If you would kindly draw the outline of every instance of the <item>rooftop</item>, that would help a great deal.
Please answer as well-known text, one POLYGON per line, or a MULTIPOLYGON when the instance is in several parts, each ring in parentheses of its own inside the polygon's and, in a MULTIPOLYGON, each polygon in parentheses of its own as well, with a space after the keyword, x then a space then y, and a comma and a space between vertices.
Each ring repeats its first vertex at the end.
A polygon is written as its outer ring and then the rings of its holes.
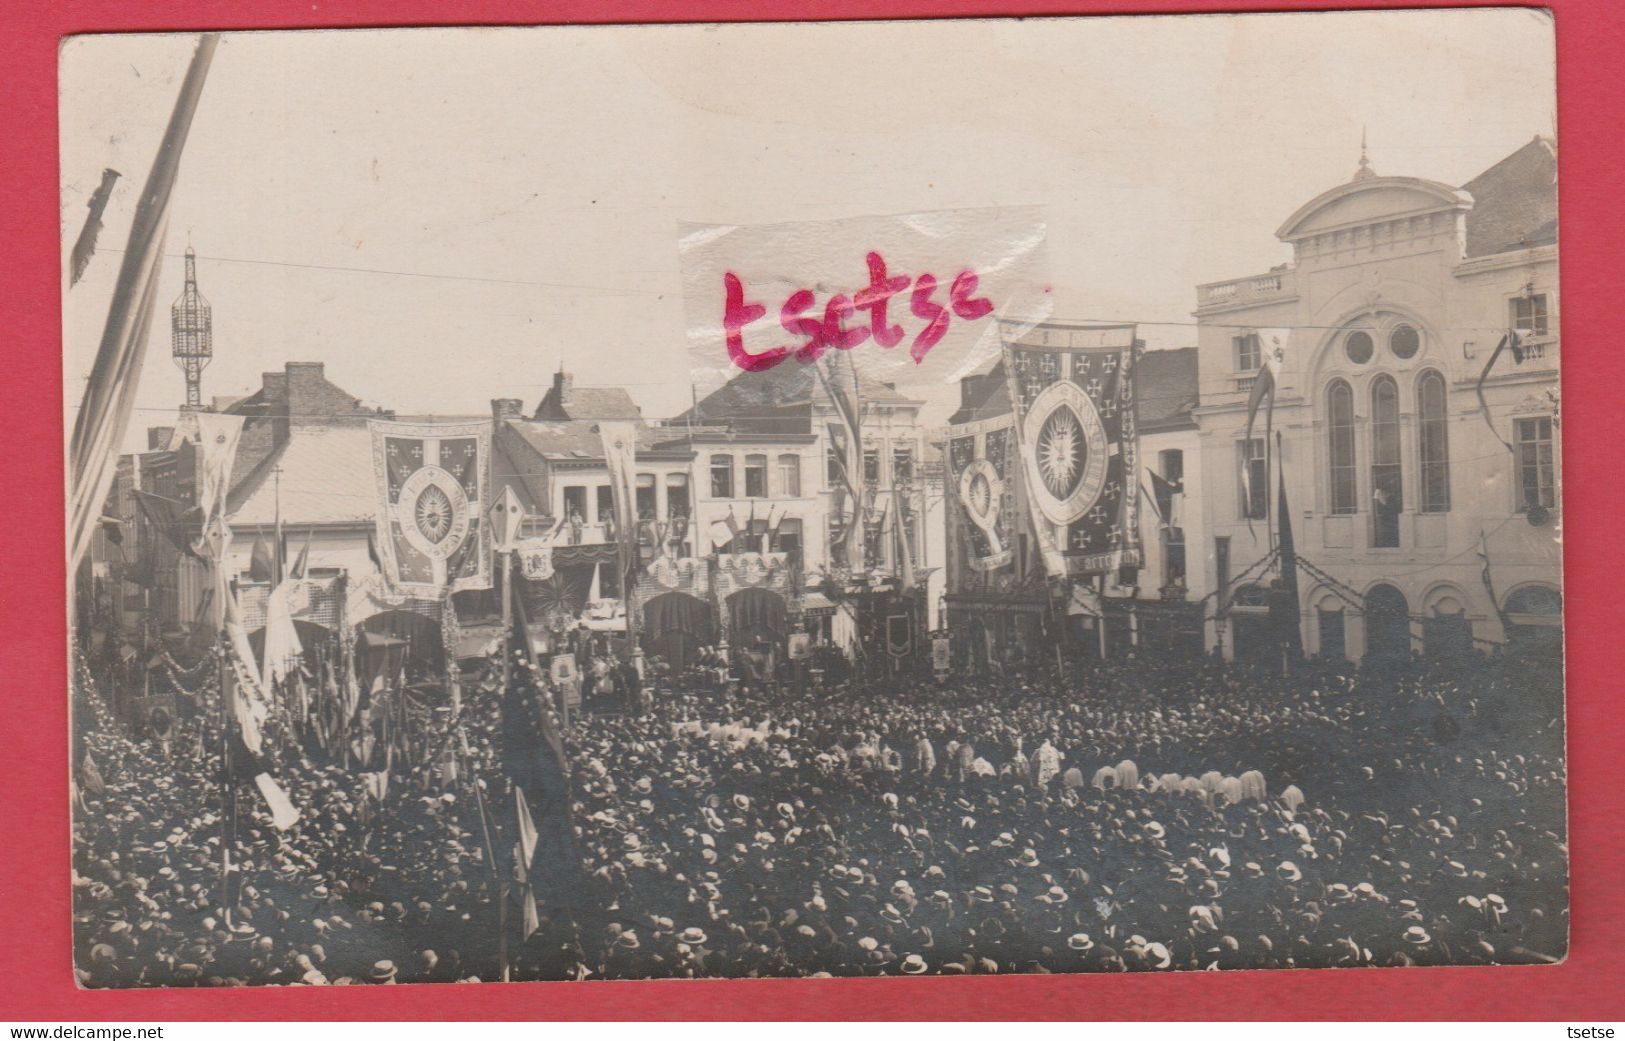
POLYGON ((1555 243, 1557 239, 1557 166, 1555 146, 1550 139, 1538 136, 1461 187, 1475 200, 1466 218, 1466 256, 1470 258, 1555 243))
MULTIPOLYGON (((1144 351, 1138 362, 1136 388, 1138 427, 1141 432, 1148 433, 1193 425, 1192 411, 1198 403, 1198 364, 1196 347, 1144 351)), ((951 425, 1001 417, 1011 411, 1004 365, 1001 360, 986 373, 968 377, 961 407, 948 419, 951 425)))
POLYGON ((280 498, 280 515, 285 526, 369 523, 376 517, 371 435, 367 426, 343 426, 297 426, 290 431, 289 439, 234 487, 228 499, 227 516, 234 525, 270 525, 276 522, 280 498))

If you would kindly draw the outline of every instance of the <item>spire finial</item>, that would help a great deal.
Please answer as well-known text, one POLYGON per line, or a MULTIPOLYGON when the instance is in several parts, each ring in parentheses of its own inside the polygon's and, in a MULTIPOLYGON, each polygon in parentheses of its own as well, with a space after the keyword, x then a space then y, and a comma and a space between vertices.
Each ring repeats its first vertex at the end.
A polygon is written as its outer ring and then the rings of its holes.
POLYGON ((1365 179, 1377 176, 1370 163, 1368 154, 1366 126, 1362 125, 1361 148, 1359 165, 1354 178, 1356 180, 1365 179))

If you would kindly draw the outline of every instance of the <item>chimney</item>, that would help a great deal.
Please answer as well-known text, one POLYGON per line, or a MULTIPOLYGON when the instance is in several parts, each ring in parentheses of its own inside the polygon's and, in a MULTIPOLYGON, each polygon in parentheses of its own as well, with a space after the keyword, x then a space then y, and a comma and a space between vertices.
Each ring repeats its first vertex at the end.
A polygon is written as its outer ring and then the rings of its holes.
POLYGON ((506 398, 491 399, 491 411, 493 420, 499 421, 507 419, 523 419, 523 403, 522 399, 506 398))
POLYGON ((562 406, 564 396, 568 395, 572 388, 573 382, 573 376, 561 369, 554 374, 553 387, 555 394, 562 406))
POLYGON ((973 374, 962 377, 960 381, 961 397, 961 409, 967 409, 971 407, 978 395, 978 391, 982 380, 981 376, 973 374))

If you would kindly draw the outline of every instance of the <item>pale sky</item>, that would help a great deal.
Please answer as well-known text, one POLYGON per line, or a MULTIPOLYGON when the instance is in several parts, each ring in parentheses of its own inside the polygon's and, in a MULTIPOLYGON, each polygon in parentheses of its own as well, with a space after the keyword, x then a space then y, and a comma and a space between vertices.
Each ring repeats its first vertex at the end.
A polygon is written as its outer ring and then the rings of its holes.
MULTIPOLYGON (((247 393, 287 360, 325 361, 330 379, 365 400, 408 412, 486 413, 490 397, 521 397, 533 408, 562 360, 580 385, 625 385, 651 418, 687 407, 690 381, 677 243, 680 222, 754 224, 960 208, 1043 206, 1056 318, 1138 321, 1152 349, 1194 344, 1191 314, 1197 283, 1260 273, 1290 257, 1272 233, 1299 204, 1354 174, 1363 126, 1377 172, 1463 183, 1537 134, 1554 135, 1553 25, 1538 11, 1476 10, 824 24, 285 32, 226 35, 217 52, 185 153, 130 448, 184 399, 184 384, 171 359, 167 307, 179 292, 186 244, 198 251, 200 286, 214 308, 215 362, 204 372, 204 396, 247 393)), ((104 166, 121 170, 96 257, 82 283, 65 293, 65 394, 70 425, 103 324, 130 218, 196 38, 188 36, 77 37, 62 48, 62 237, 67 254, 104 166)))

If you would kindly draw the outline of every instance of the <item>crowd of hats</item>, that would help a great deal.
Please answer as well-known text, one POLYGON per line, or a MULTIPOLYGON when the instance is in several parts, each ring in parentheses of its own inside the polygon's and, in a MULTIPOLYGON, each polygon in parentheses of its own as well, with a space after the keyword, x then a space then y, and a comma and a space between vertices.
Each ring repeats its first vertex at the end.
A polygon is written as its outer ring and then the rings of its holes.
MULTIPOLYGON (((586 880, 573 892, 544 895, 541 930, 512 951, 514 978, 956 974, 1531 962, 1560 958, 1567 947, 1567 880, 1559 679, 1502 665, 1369 677, 1323 670, 1288 679, 1207 664, 1122 663, 1096 668, 1062 688, 1052 678, 791 691, 733 688, 662 691, 649 712, 579 718, 570 732, 576 841, 586 880)), ((108 781, 76 823, 75 898, 80 975, 90 985, 494 979, 497 968, 490 878, 471 797, 428 765, 393 784, 383 806, 370 806, 343 770, 295 764, 284 778, 307 818, 289 834, 244 824, 241 896, 227 914, 220 895, 219 823, 208 801, 208 758, 161 760, 150 747, 102 732, 94 741, 108 781)), ((504 785, 490 752, 495 706, 474 696, 465 705, 474 757, 498 806, 504 785)))

